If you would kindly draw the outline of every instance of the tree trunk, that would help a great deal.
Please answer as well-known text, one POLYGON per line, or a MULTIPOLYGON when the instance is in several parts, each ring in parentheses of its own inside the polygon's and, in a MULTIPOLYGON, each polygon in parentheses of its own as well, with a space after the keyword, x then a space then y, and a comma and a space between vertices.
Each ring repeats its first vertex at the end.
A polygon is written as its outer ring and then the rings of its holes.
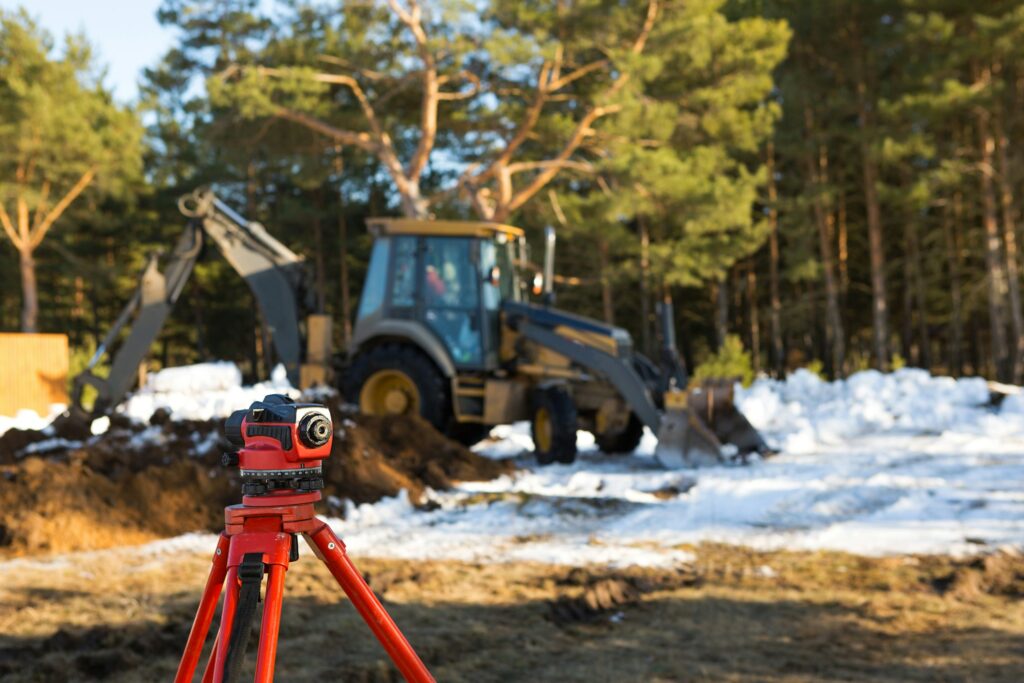
POLYGON ((342 183, 343 162, 341 146, 335 148, 334 168, 338 185, 338 222, 340 270, 340 293, 341 301, 342 343, 347 347, 352 335, 352 314, 349 279, 348 246, 348 235, 345 199, 342 183))
MULTIPOLYGON (((900 355, 906 364, 915 367, 919 365, 913 342, 913 291, 909 268, 909 256, 908 254, 904 264, 903 274, 904 278, 902 290, 903 296, 903 313, 901 322, 900 343, 900 355)), ((906 231, 905 225, 904 236, 904 249, 908 251, 906 231)))
MULTIPOLYGON (((1004 303, 1007 287, 1001 236, 998 227, 996 201, 992 178, 995 144, 990 125, 989 112, 979 108, 977 116, 977 132, 980 151, 981 171, 980 175, 983 225, 985 237, 984 248, 987 277, 992 358, 995 364, 996 377, 1001 381, 1009 381, 1012 375, 1006 335, 1006 316, 1004 303)), ((980 75, 982 81, 987 81, 989 76, 987 68, 980 75)))
MULTIPOLYGON (((946 243, 951 302, 949 363, 950 367, 950 374, 956 377, 962 376, 963 370, 963 323, 959 237, 956 223, 951 219, 948 207, 943 213, 943 230, 946 243)), ((961 203, 959 192, 954 201, 954 216, 958 220, 960 216, 959 208, 961 203)))
POLYGON ((610 325, 615 325, 615 320, 612 292, 610 280, 608 276, 609 264, 609 245, 605 239, 598 238, 599 264, 599 277, 601 289, 604 321, 610 325))
MULTIPOLYGON (((733 318, 731 327, 738 331, 747 329, 747 321, 745 318, 746 313, 743 302, 745 287, 743 280, 742 267, 738 264, 734 264, 729 272, 729 291, 731 295, 731 307, 733 318)), ((744 343, 749 344, 750 339, 744 338, 744 343)))
POLYGON ((720 349, 723 345, 728 332, 728 312, 729 306, 728 299, 729 297, 728 276, 727 274, 714 286, 715 306, 715 323, 716 349, 720 349))
POLYGON ((760 330, 757 294, 757 277, 753 258, 748 265, 746 276, 747 296, 749 311, 750 348, 752 365, 755 373, 759 373, 761 368, 760 349, 760 330))
MULTIPOLYGON (((818 234, 819 250, 823 274, 826 307, 825 324, 825 362, 828 375, 834 378, 842 376, 845 352, 845 339, 839 305, 839 288, 836 280, 833 251, 833 231, 831 223, 831 214, 823 196, 824 189, 828 179, 827 173, 828 163, 827 151, 822 144, 818 149, 817 159, 813 154, 808 154, 806 161, 809 182, 814 189, 813 212, 818 234)), ((814 126, 813 113, 810 107, 805 107, 805 118, 808 137, 814 137, 814 126)))
POLYGON ((841 307, 845 309, 850 284, 848 262, 849 258, 847 212, 845 192, 839 192, 839 201, 837 213, 838 233, 838 260, 841 307))
POLYGON ((21 278, 22 298, 21 331, 25 333, 34 333, 38 331, 38 296, 35 263, 33 250, 29 245, 18 249, 21 278))
POLYGON ((878 178, 877 166, 873 157, 868 138, 871 118, 867 98, 867 87, 862 74, 857 83, 858 122, 861 135, 860 149, 862 160, 863 186, 867 218, 872 291, 873 343, 876 366, 879 370, 888 371, 889 365, 887 293, 885 271, 885 258, 880 211, 880 204, 876 185, 878 178))
POLYGON ((638 226, 640 233, 640 265, 641 341, 643 353, 652 355, 650 327, 651 310, 649 285, 650 271, 649 249, 650 237, 644 217, 638 216, 638 226))
POLYGON ((970 374, 975 375, 982 375, 989 374, 992 367, 985 354, 981 331, 982 325, 982 321, 978 320, 979 315, 975 314, 970 316, 968 327, 971 333, 969 341, 970 342, 971 369, 970 374))
POLYGON ((193 278, 191 281, 191 292, 192 306, 194 317, 194 324, 196 332, 196 346, 197 356, 200 362, 204 362, 211 359, 211 355, 207 347, 205 332, 205 311, 204 302, 208 299, 198 278, 193 278))
POLYGON ((1003 236, 1005 251, 1011 326, 1013 339, 1011 345, 1011 379, 1014 384, 1019 384, 1024 377, 1024 312, 1022 308, 1013 197, 1010 179, 1010 172, 1007 149, 1009 144, 1001 120, 998 115, 995 120, 995 134, 998 145, 998 170, 1003 236))
POLYGON ((324 208, 323 188, 319 187, 314 192, 314 208, 313 223, 314 249, 316 312, 322 314, 326 311, 326 275, 325 256, 322 223, 322 216, 324 208))
MULTIPOLYGON (((260 370, 260 338, 258 332, 258 318, 255 301, 253 298, 250 308, 250 320, 249 329, 252 333, 248 346, 249 368, 244 380, 251 381, 261 377, 260 370)), ((164 347, 166 352, 166 337, 164 347)), ((165 362, 162 367, 168 367, 165 362)))
POLYGON ((779 237, 777 201, 777 191, 774 174, 774 144, 768 143, 766 163, 768 179, 768 217, 770 229, 769 236, 769 278, 770 300, 770 323, 772 343, 772 362, 776 377, 781 378, 785 371, 785 364, 783 340, 781 325, 781 304, 779 282, 779 237))
POLYGON ((919 367, 931 369, 932 363, 930 344, 931 344, 928 322, 926 295, 921 257, 920 243, 916 224, 911 220, 907 220, 906 227, 910 262, 911 266, 911 282, 916 311, 919 343, 916 360, 919 367))

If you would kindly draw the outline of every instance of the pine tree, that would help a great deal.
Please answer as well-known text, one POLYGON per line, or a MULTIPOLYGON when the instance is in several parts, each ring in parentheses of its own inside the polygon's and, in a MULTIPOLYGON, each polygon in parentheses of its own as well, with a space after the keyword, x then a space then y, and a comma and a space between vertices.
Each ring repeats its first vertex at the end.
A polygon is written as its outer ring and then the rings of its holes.
POLYGON ((82 37, 68 36, 62 56, 55 55, 52 40, 23 12, 16 14, 0 12, 0 224, 19 255, 22 297, 21 330, 34 333, 38 326, 39 304, 35 252, 50 230, 84 192, 117 193, 139 176, 141 168, 141 128, 133 113, 114 104, 94 75, 96 69, 89 46, 82 37))

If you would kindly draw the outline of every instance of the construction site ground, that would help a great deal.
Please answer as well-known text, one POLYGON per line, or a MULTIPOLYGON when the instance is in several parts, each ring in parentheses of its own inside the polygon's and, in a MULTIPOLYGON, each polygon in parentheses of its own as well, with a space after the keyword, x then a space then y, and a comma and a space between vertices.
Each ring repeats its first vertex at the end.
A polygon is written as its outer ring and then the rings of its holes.
MULTIPOLYGON (((700 545, 690 566, 669 569, 574 568, 533 563, 476 564, 453 561, 355 559, 439 681, 851 681, 1018 681, 1024 666, 1024 561, 1014 553, 960 561, 939 557, 868 558, 832 552, 759 552, 731 546, 700 545)), ((190 551, 180 554, 169 544, 146 551, 122 549, 77 553, 50 560, 18 559, 0 564, 0 678, 4 681, 170 681, 209 565, 209 555, 190 551)), ((395 681, 401 679, 323 566, 304 548, 304 556, 289 570, 278 661, 279 681, 395 681)))
MULTIPOLYGON (((631 456, 611 456, 598 452, 590 435, 580 432, 577 463, 538 468, 524 424, 498 428, 471 453, 415 420, 362 418, 335 404, 336 446, 325 472, 327 487, 320 511, 349 545, 351 554, 439 681, 1018 681, 1024 666, 1024 400, 990 406, 985 389, 908 373, 827 384, 799 373, 783 383, 760 381, 740 396, 743 409, 781 451, 771 459, 695 470, 667 471, 655 461, 650 433, 631 456)), ((208 415, 167 415, 149 407, 131 420, 119 415, 99 434, 11 429, 0 437, 0 681, 171 681, 208 570, 223 506, 238 500, 238 476, 220 465, 219 422, 208 415)), ((399 676, 325 569, 307 549, 288 575, 277 677, 280 681, 398 681, 399 676)))

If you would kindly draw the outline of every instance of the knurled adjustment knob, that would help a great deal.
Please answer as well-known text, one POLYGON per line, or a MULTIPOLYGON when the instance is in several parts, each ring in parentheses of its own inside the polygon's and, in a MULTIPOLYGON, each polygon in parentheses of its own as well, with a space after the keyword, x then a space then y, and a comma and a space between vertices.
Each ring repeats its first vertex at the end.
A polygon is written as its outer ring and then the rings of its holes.
POLYGON ((237 452, 229 452, 222 455, 221 461, 223 466, 228 467, 233 467, 239 465, 239 456, 237 452))

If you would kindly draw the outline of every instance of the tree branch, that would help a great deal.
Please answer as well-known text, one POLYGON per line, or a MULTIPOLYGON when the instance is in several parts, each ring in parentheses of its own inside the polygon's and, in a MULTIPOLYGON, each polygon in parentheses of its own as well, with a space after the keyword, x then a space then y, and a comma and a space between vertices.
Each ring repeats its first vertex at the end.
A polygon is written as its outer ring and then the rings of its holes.
POLYGON ((418 182, 427 164, 436 139, 438 105, 440 98, 440 87, 435 60, 428 46, 428 39, 422 25, 422 12, 417 0, 408 0, 409 10, 405 10, 397 0, 388 0, 388 4, 399 20, 409 28, 415 40, 424 69, 422 76, 423 84, 423 95, 421 105, 420 139, 415 152, 407 167, 406 174, 409 181, 414 185, 418 182))
POLYGON ((644 24, 639 35, 635 41, 632 47, 633 54, 640 54, 644 48, 655 23, 659 8, 658 0, 649 0, 647 13, 644 24))
MULTIPOLYGON (((312 80, 323 83, 341 85, 348 88, 356 98, 371 130, 379 143, 390 145, 390 141, 381 126, 375 111, 358 81, 349 75, 321 73, 312 74, 312 80)), ((284 70, 266 67, 257 67, 258 74, 276 77, 283 77, 291 74, 284 70)))
POLYGON ((481 89, 481 83, 478 76, 467 70, 463 70, 453 76, 442 76, 438 78, 438 86, 446 84, 456 77, 461 77, 470 83, 471 87, 468 92, 459 92, 455 91, 447 92, 441 91, 438 95, 438 99, 444 101, 465 100, 473 97, 479 93, 481 89))
POLYGON ((553 211, 559 223, 563 228, 567 227, 567 220, 557 197, 557 194, 553 188, 549 188, 548 197, 553 211))
POLYGON ((85 171, 76 183, 52 209, 48 212, 43 220, 30 233, 29 248, 34 249, 39 245, 53 224, 82 192, 89 186, 96 174, 98 168, 94 165, 85 171))
POLYGON ((23 248, 23 244, 16 234, 14 227, 11 221, 10 217, 1 201, 0 204, 0 223, 11 242, 19 251, 23 248))
MULTIPOLYGON (((503 216, 519 208, 551 180, 588 135, 592 134, 591 125, 599 118, 617 112, 621 109, 621 105, 607 105, 594 107, 587 112, 559 154, 524 188, 515 194, 506 206, 499 207, 497 213, 503 216)), ((656 21, 659 6, 657 0, 649 0, 647 11, 643 25, 631 48, 632 54, 640 54, 643 50, 656 21)), ((629 73, 621 73, 604 94, 605 100, 620 90, 629 78, 629 73)), ((600 61, 587 65, 567 75, 564 79, 582 78, 581 69, 597 68, 600 61)))
POLYGON ((503 217, 520 207, 548 183, 576 150, 585 138, 592 133, 591 125, 598 119, 609 114, 615 113, 621 109, 621 105, 610 105, 601 107, 594 107, 581 119, 572 135, 555 158, 549 161, 543 171, 537 174, 529 184, 513 196, 506 206, 498 210, 503 217))
POLYGON ((591 163, 584 161, 551 159, 551 160, 520 162, 509 164, 505 169, 510 175, 554 167, 559 170, 564 169, 571 169, 587 173, 593 173, 595 170, 591 163))
POLYGON ((38 227, 43 217, 46 208, 51 187, 50 180, 44 181, 35 213, 35 217, 33 223, 33 228, 38 227))
POLYGON ((601 59, 585 65, 563 76, 551 81, 548 89, 553 92, 561 89, 588 74, 606 67, 610 65, 609 59, 601 59))
POLYGON ((514 136, 506 144, 502 152, 489 163, 479 174, 472 176, 478 165, 473 165, 465 170, 460 181, 465 183, 476 184, 500 173, 501 168, 506 165, 516 151, 527 139, 539 120, 544 105, 548 98, 548 84, 554 66, 549 62, 545 61, 542 65, 538 75, 538 82, 534 97, 525 114, 514 136))
POLYGON ((29 219, 28 205, 23 195, 19 194, 16 198, 16 212, 17 230, 23 245, 28 245, 31 249, 31 233, 29 219))
POLYGON ((378 81, 385 80, 389 78, 387 74, 359 67, 341 58, 330 55, 318 55, 317 60, 355 71, 363 76, 371 80, 378 81))
POLYGON ((279 106, 274 113, 277 117, 291 121, 324 135, 337 143, 354 146, 374 154, 379 154, 379 145, 369 133, 346 130, 335 127, 307 114, 279 106))

